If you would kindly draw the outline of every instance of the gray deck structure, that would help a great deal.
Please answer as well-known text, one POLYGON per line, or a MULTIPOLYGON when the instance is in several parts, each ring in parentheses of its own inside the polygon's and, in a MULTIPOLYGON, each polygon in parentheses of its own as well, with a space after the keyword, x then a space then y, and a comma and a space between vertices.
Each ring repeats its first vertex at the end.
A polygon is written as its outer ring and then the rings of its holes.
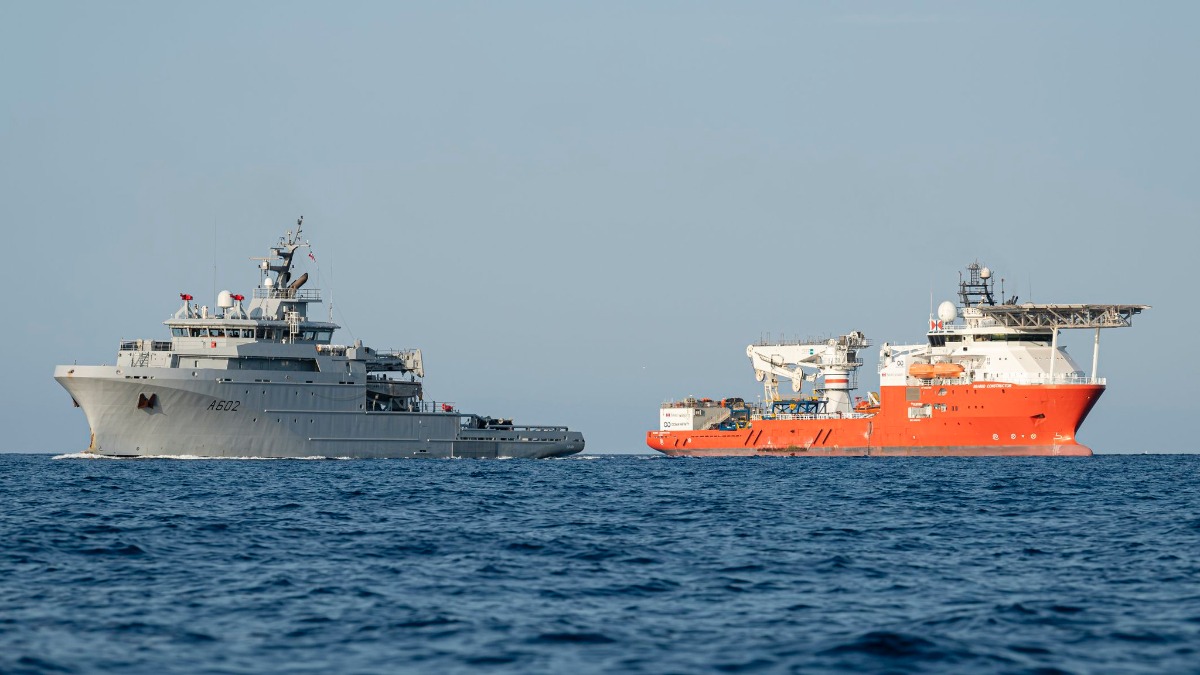
POLYGON ((183 306, 167 322, 172 339, 122 341, 115 366, 57 365, 54 376, 86 415, 92 432, 87 452, 107 456, 430 458, 545 458, 575 454, 584 449, 583 435, 558 425, 514 425, 511 420, 463 413, 450 404, 423 400, 421 350, 374 350, 357 342, 350 346, 332 344, 337 324, 311 319, 308 306, 321 302, 318 290, 305 288, 308 274, 292 279, 295 252, 309 245, 301 240, 302 218, 266 258, 259 258, 260 280, 246 311, 242 296, 222 291, 214 311, 191 304, 193 297, 182 293, 183 306))

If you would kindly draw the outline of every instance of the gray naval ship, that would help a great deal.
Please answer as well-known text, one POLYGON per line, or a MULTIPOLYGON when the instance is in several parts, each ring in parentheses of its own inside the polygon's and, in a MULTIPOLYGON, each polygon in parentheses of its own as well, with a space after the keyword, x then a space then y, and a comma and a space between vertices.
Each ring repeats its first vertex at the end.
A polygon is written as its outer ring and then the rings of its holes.
POLYGON ((294 257, 309 242, 301 240, 302 217, 294 233, 289 230, 266 258, 258 258, 259 283, 245 309, 243 296, 221 291, 214 311, 192 304, 193 296, 181 293, 183 306, 164 324, 170 328, 171 340, 144 339, 121 341, 115 366, 57 365, 54 376, 86 415, 92 434, 86 453, 120 457, 173 455, 211 457, 484 458, 551 458, 578 453, 585 447, 582 434, 561 426, 512 424, 512 420, 459 412, 452 404, 424 400, 422 384, 424 373, 420 349, 376 350, 362 344, 338 345, 331 343, 337 324, 310 318, 310 306, 321 302, 319 290, 306 288, 307 272, 293 279, 294 257))

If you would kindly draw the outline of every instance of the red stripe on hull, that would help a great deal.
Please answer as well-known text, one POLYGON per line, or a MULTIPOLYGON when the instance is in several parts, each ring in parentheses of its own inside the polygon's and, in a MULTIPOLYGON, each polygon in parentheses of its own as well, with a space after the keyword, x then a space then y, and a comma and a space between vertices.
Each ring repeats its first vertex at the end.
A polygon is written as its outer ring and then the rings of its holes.
POLYGON ((1074 434, 1103 391, 1102 385, 1019 385, 979 382, 966 385, 929 385, 882 388, 880 413, 863 418, 771 419, 754 420, 748 428, 732 430, 652 431, 647 434, 648 447, 673 456, 1090 456, 1091 450, 1077 443, 1074 434))

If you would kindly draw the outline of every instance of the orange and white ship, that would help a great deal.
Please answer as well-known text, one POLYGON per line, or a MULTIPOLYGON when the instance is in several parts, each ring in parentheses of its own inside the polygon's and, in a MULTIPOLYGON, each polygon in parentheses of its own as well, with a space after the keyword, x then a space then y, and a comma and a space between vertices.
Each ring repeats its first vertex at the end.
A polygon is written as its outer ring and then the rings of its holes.
POLYGON ((959 303, 944 301, 931 317, 925 344, 879 346, 879 393, 870 392, 865 398, 854 396, 861 352, 872 344, 860 331, 822 340, 751 344, 746 350, 757 380, 764 383, 763 402, 750 403, 741 398, 709 399, 690 398, 661 405, 659 430, 647 432, 648 447, 672 456, 1089 456, 1093 451, 1077 442, 1076 432, 1107 386, 1097 374, 1100 329, 1131 326, 1132 317, 1150 308, 1146 305, 1018 303, 1015 296, 997 304, 992 271, 973 262, 959 282, 959 303), (1095 332, 1090 374, 1084 372, 1059 343, 1060 330, 1089 328, 1095 332), (779 396, 779 378, 791 379, 792 399, 779 396))

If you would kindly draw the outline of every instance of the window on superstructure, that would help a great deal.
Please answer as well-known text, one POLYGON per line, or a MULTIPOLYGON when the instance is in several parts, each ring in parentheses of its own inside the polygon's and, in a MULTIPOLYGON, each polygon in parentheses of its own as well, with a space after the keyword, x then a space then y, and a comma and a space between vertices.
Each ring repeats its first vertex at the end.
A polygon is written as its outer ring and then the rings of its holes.
POLYGON ((189 334, 186 328, 176 327, 172 327, 172 335, 175 337, 185 337, 189 334))

